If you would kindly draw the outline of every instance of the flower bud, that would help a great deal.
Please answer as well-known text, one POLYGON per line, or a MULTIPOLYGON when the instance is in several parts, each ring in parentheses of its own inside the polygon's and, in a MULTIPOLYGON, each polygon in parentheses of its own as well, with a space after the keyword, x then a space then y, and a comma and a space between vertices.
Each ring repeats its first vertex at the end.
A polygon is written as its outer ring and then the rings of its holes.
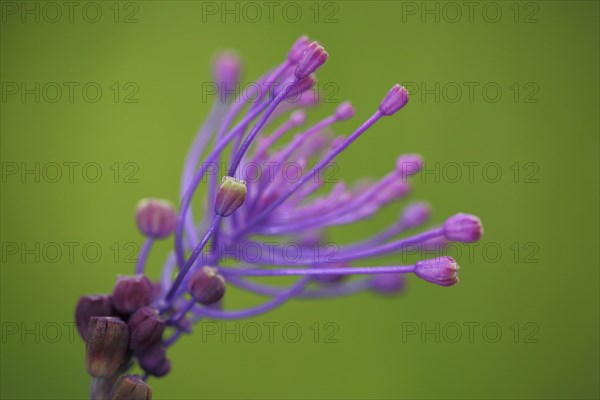
POLYGON ((404 178, 413 175, 417 173, 421 170, 423 163, 422 157, 418 154, 404 154, 399 157, 396 164, 396 171, 400 176, 404 178))
POLYGON ((417 202, 409 205, 403 210, 400 221, 402 225, 405 229, 410 229, 418 227, 425 223, 429 218, 431 212, 429 204, 422 202, 417 202))
POLYGON ((115 384, 112 393, 112 400, 152 400, 152 388, 138 375, 131 375, 127 374, 120 377, 115 384))
POLYGON ((223 52, 216 57, 213 68, 213 74, 215 82, 218 86, 220 93, 224 96, 223 99, 234 94, 237 85, 240 79, 241 71, 241 63, 238 55, 232 52, 223 52))
POLYGON ((387 116, 392 115, 398 111, 405 106, 409 99, 409 95, 406 89, 400 85, 396 84, 390 90, 382 101, 379 108, 382 114, 387 116))
POLYGON ((166 375, 170 371, 171 365, 170 360, 166 356, 166 349, 159 343, 140 353, 137 356, 140 367, 147 373, 159 377, 166 375))
POLYGON ((112 299, 110 295, 96 295, 92 296, 82 296, 78 301, 75 312, 75 319, 79 333, 85 341, 89 322, 91 317, 106 316, 115 316, 115 311, 112 303, 112 299))
POLYGON ((148 348, 155 344, 161 340, 163 331, 165 327, 165 323, 159 316, 158 310, 151 307, 142 307, 132 314, 127 323, 129 330, 129 334, 130 338, 129 342, 129 346, 133 351, 137 351, 141 349, 148 348))
POLYGON ((155 239, 162 239, 168 237, 173 232, 176 225, 177 216, 175 210, 171 204, 165 200, 153 199, 142 199, 138 204, 136 210, 136 220, 138 228, 143 235, 155 239))
POLYGON ((336 110, 335 115, 337 119, 341 121, 349 119, 354 116, 355 112, 354 108, 350 102, 345 102, 341 104, 340 104, 336 110))
POLYGON ((382 294, 392 294, 397 293, 402 291, 405 285, 405 278, 404 274, 398 273, 389 273, 387 274, 376 274, 372 279, 371 285, 374 290, 382 294))
POLYGON ((445 236, 448 240, 467 243, 470 242, 474 242, 480 239, 483 233, 483 228, 480 219, 474 215, 459 213, 447 219, 443 226, 445 236))
POLYGON ((455 284, 459 281, 458 276, 458 272, 459 267, 454 259, 448 256, 441 257, 420 261, 416 263, 414 273, 420 278, 432 283, 443 286, 450 286, 455 284))
MULTIPOLYGON (((296 103, 296 102, 300 97, 303 93, 310 92, 312 88, 316 85, 317 81, 315 75, 311 74, 306 77, 302 79, 292 87, 286 97, 286 100, 292 103, 296 103)), ((287 83, 281 87, 282 91, 286 85, 290 85, 293 83, 287 83)), ((276 93, 279 94, 279 92, 276 93)))
MULTIPOLYGON (((312 276, 312 280, 319 283, 324 284, 335 284, 340 282, 344 280, 347 275, 339 274, 324 274, 322 275, 316 275, 312 276)), ((320 264, 315 267, 320 268, 328 269, 339 268, 348 268, 351 266, 346 263, 327 263, 325 264, 320 264)))
POLYGON ((208 266, 204 266, 193 274, 189 282, 189 289, 192 296, 196 301, 202 304, 207 305, 217 302, 222 298, 225 292, 225 279, 218 273, 217 269, 208 266))
POLYGON ((294 64, 298 63, 301 59, 309 43, 309 37, 304 35, 299 38, 293 45, 291 49, 288 54, 288 59, 290 63, 294 64))
POLYGON ((294 126, 298 126, 303 125, 306 119, 306 112, 303 110, 298 110, 291 113, 289 120, 294 126))
POLYGON ((118 312, 125 314, 130 314, 137 310, 138 308, 149 305, 152 301, 154 294, 154 286, 146 276, 139 274, 134 276, 121 276, 118 278, 113 291, 113 305, 118 312))
POLYGON ((121 319, 113 317, 91 317, 86 335, 87 339, 86 362, 87 370, 89 374, 95 377, 111 377, 117 373, 126 356, 129 338, 127 325, 121 319))
POLYGON ((316 71, 320 66, 324 64, 327 59, 328 54, 325 49, 316 42, 311 42, 306 48, 296 68, 294 73, 297 79, 302 79, 306 77, 316 71))
POLYGON ((216 196, 215 205, 215 213, 223 217, 226 217, 232 214, 244 203, 246 196, 246 186, 245 181, 236 179, 229 176, 224 176, 216 196))

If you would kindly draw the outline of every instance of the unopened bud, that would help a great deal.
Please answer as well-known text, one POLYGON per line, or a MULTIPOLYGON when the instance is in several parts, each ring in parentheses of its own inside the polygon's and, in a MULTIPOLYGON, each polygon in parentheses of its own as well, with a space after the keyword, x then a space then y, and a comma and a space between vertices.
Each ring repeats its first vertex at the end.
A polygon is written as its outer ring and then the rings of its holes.
POLYGON ((216 196, 215 207, 215 213, 223 217, 226 217, 232 214, 244 203, 246 196, 246 186, 245 181, 236 179, 229 176, 224 176, 216 196))
POLYGON ((156 199, 142 199, 138 204, 136 210, 136 220, 138 228, 143 235, 155 239, 162 239, 168 237, 173 232, 176 225, 177 216, 174 207, 168 201, 156 199))
POLYGON ((450 286, 455 284, 459 281, 458 274, 459 266, 453 258, 448 256, 444 256, 436 258, 420 261, 415 264, 415 275, 429 282, 442 286, 450 286))
POLYGON ((396 84, 390 90, 382 101, 379 108, 382 114, 387 116, 392 115, 398 111, 405 106, 409 99, 409 95, 406 89, 400 85, 396 84))
POLYGON ((170 371, 171 365, 170 360, 166 356, 166 349, 159 343, 146 350, 137 354, 139 365, 146 373, 159 377, 166 375, 170 371))
POLYGON ((224 96, 229 97, 233 94, 240 79, 241 71, 241 63, 238 55, 232 52, 224 52, 216 56, 213 68, 213 74, 215 81, 219 86, 219 90, 224 96))
POLYGON ((290 63, 294 64, 298 63, 301 59, 303 54, 309 43, 309 38, 305 35, 299 38, 293 45, 291 49, 288 54, 288 59, 290 63))
POLYGON ((120 377, 115 384, 112 393, 112 400, 152 400, 152 388, 138 375, 129 375, 127 374, 120 377))
POLYGON ((470 242, 474 242, 480 239, 483 233, 483 228, 480 219, 474 215, 459 213, 447 219, 443 227, 445 236, 448 240, 467 243, 470 242))
POLYGON ((127 323, 129 329, 130 337, 129 346, 133 351, 137 351, 141 349, 148 348, 160 341, 165 327, 165 323, 159 316, 158 310, 151 307, 142 307, 132 314, 127 323))
POLYGON ((299 61, 294 73, 297 79, 302 79, 306 77, 316 71, 320 66, 324 64, 327 59, 328 54, 323 47, 316 42, 311 42, 306 48, 304 52, 300 61, 299 61))
POLYGON ((95 295, 91 296, 82 296, 78 301, 75 312, 75 318, 78 330, 82 338, 85 340, 89 323, 91 317, 110 316, 115 316, 115 311, 112 303, 112 299, 110 295, 95 295))
POLYGON ((111 377, 117 373, 126 356, 129 338, 127 325, 121 319, 113 317, 91 317, 86 335, 87 339, 86 360, 87 372, 94 377, 111 377))
POLYGON ((212 304, 218 302, 223 296, 225 292, 225 279, 220 275, 216 269, 208 266, 204 266, 193 274, 189 282, 189 289, 192 296, 199 303, 206 305, 212 304))
POLYGON ((151 303, 154 295, 154 287, 150 280, 144 275, 139 274, 134 276, 121 276, 118 278, 113 291, 113 305, 118 312, 125 314, 130 314, 138 309, 151 303))
POLYGON ((346 120, 354 116, 355 112, 354 108, 350 102, 345 102, 341 104, 340 104, 336 110, 335 115, 338 120, 343 121, 341 120, 346 120))

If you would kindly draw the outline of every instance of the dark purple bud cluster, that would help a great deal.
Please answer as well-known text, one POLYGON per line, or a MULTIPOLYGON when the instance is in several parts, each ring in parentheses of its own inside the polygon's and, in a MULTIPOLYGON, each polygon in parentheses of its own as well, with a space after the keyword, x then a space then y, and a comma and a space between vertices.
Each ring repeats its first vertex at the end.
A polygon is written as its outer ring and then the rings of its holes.
POLYGON ((86 362, 88 373, 95 378, 102 378, 102 382, 93 386, 99 395, 114 392, 113 398, 128 399, 151 398, 151 389, 139 376, 121 375, 130 367, 132 358, 136 357, 144 370, 148 375, 163 376, 169 372, 170 364, 161 339, 166 325, 156 308, 150 306, 156 298, 156 286, 144 275, 139 274, 132 276, 119 276, 111 295, 82 296, 76 307, 75 318, 78 329, 86 344, 86 362))

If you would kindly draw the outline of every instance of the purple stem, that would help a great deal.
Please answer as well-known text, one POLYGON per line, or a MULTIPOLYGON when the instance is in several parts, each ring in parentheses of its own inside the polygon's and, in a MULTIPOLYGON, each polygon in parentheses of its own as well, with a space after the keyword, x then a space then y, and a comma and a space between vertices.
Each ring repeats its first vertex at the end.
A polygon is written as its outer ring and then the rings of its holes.
POLYGON ((233 159, 229 170, 228 175, 232 177, 234 176, 238 166, 253 140, 258 134, 268 119, 275 109, 287 96, 291 90, 295 87, 298 81, 295 77, 289 84, 286 84, 279 94, 274 98, 258 121, 256 123, 250 132, 233 159))
POLYGON ((144 272, 146 262, 151 248, 154 242, 155 241, 151 238, 147 238, 145 241, 138 258, 137 264, 136 262, 135 274, 143 274, 144 272))
POLYGON ((337 275, 376 274, 399 273, 410 273, 414 271, 415 267, 413 264, 408 266, 386 266, 358 267, 346 268, 342 267, 332 268, 303 268, 281 269, 238 269, 227 267, 219 267, 219 271, 226 276, 232 275, 243 276, 260 276, 264 277, 283 276, 318 276, 337 275))
MULTIPOLYGON (((372 277, 359 279, 327 287, 320 287, 316 289, 306 290, 296 297, 306 299, 324 298, 351 295, 369 289, 371 286, 372 277)), ((227 282, 235 286, 261 295, 270 296, 276 296, 287 290, 287 288, 264 284, 246 280, 236 276, 231 275, 227 277, 227 282)))
POLYGON ((281 305, 291 298, 301 293, 304 288, 310 281, 310 277, 305 277, 300 279, 286 291, 285 291, 268 301, 258 306, 244 310, 230 311, 221 311, 205 307, 198 309, 194 309, 195 315, 216 319, 238 319, 251 317, 271 310, 281 305))
POLYGON ((182 268, 179 272, 174 282, 166 296, 165 299, 168 304, 172 301, 176 294, 179 287, 185 278, 186 274, 187 274, 198 257, 201 253, 208 242, 217 226, 221 222, 222 217, 216 214, 211 225, 200 242, 196 247, 182 268))

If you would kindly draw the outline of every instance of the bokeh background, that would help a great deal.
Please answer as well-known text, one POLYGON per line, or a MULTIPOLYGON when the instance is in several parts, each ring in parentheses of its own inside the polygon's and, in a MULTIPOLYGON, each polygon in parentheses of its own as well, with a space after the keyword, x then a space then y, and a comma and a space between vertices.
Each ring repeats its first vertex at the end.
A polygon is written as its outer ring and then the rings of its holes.
MULTIPOLYGON (((61 3, 2 1, 1 40, 1 242, 1 398, 86 398, 89 383, 84 364, 84 346, 70 325, 78 295, 110 291, 118 273, 131 273, 136 249, 142 240, 133 223, 133 206, 143 196, 165 197, 177 203, 180 174, 185 153, 213 98, 206 93, 212 56, 222 48, 235 48, 244 59, 245 82, 249 82, 282 60, 292 42, 303 33, 325 44, 331 58, 317 74, 328 102, 310 113, 311 121, 330 113, 339 101, 352 99, 358 115, 335 131, 346 135, 374 110, 393 82, 405 83, 412 91, 411 102, 401 113, 378 124, 338 159, 338 177, 351 182, 388 173, 401 152, 418 152, 425 156, 427 173, 416 178, 411 199, 427 199, 434 207, 433 222, 462 210, 481 216, 486 230, 481 244, 451 250, 462 266, 460 285, 445 289, 411 278, 404 295, 386 299, 371 293, 329 301, 294 301, 264 316, 217 328, 241 331, 246 324, 280 323, 270 343, 265 327, 260 341, 197 334, 184 338, 169 352, 174 367, 167 379, 151 379, 157 399, 339 398, 344 399, 518 398, 587 399, 599 398, 598 149, 599 6, 597 1, 457 2, 350 1, 334 2, 208 2, 192 1, 74 2, 73 9, 61 3), (302 327, 302 337, 293 344, 279 329, 288 323, 302 327), (323 337, 332 331, 335 344, 323 337)), ((367 222, 332 231, 332 238, 341 243, 376 232, 398 216, 399 206, 393 206, 367 222)), ((173 243, 169 239, 154 248, 149 269, 154 278, 173 243)), ((245 307, 263 300, 232 290, 225 305, 229 308, 245 307)), ((382 258, 381 263, 399 263, 398 256, 382 258)))

